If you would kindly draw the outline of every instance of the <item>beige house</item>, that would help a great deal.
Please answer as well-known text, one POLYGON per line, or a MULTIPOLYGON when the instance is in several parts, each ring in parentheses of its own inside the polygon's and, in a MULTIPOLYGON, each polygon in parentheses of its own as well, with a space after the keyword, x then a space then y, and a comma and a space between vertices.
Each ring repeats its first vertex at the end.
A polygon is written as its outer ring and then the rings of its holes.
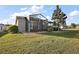
POLYGON ((48 25, 48 21, 46 17, 45 17, 41 14, 31 14, 33 15, 25 16, 16 16, 16 25, 18 26, 19 32, 25 32, 38 31, 43 31, 47 30, 48 25))
POLYGON ((79 28, 79 24, 76 24, 76 28, 79 28))

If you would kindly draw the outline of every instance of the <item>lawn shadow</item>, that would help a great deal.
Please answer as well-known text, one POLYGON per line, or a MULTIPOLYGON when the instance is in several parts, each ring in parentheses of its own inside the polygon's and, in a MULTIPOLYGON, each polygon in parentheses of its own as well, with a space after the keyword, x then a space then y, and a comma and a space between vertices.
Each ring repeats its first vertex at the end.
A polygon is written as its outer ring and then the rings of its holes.
POLYGON ((68 38, 75 38, 79 39, 79 30, 67 30, 65 31, 58 31, 46 32, 41 32, 40 34, 44 35, 57 36, 68 38))
POLYGON ((5 35, 9 33, 7 32, 3 32, 5 33, 0 33, 0 37, 4 36, 5 35))

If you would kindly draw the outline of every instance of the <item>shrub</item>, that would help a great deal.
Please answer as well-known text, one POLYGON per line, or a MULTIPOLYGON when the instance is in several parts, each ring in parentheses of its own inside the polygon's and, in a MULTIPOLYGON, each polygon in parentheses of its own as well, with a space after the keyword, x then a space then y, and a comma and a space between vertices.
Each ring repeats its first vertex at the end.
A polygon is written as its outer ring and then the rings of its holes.
POLYGON ((58 27, 53 27, 53 31, 61 31, 62 29, 58 27))
POLYGON ((49 33, 50 32, 52 31, 52 27, 50 25, 48 28, 49 33))
POLYGON ((18 33, 18 27, 16 25, 12 25, 14 26, 9 27, 8 31, 12 33, 18 33))
POLYGON ((53 29, 53 31, 58 31, 59 28, 56 26, 54 26, 53 29))

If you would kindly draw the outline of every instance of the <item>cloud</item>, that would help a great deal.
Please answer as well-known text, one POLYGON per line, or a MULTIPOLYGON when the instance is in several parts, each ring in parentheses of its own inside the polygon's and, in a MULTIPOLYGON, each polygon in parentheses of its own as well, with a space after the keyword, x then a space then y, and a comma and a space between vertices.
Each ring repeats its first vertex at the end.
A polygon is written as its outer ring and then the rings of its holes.
POLYGON ((22 8, 19 10, 27 10, 27 8, 22 8))
POLYGON ((43 6, 35 6, 35 5, 31 7, 27 10, 19 12, 16 12, 11 15, 10 19, 16 19, 16 16, 25 16, 35 13, 33 14, 37 13, 35 14, 44 12, 43 8, 45 7, 43 6))
POLYGON ((11 19, 16 19, 16 16, 25 16, 30 15, 30 12, 26 11, 22 11, 24 12, 17 12, 12 14, 10 18, 11 19))
POLYGON ((79 11, 77 10, 73 10, 75 11, 71 11, 68 15, 67 13, 67 20, 69 20, 74 19, 74 18, 79 16, 79 11))
POLYGON ((28 8, 23 8, 19 9, 22 11, 18 12, 14 12, 13 15, 12 13, 8 19, 3 19, 3 21, 0 21, 0 23, 7 24, 7 23, 10 24, 15 24, 16 16, 27 16, 34 13, 34 14, 37 13, 35 14, 39 13, 43 13, 47 11, 45 9, 44 11, 44 6, 34 6, 36 5, 30 7, 27 9, 28 8))
POLYGON ((70 11, 69 16, 73 17, 74 16, 79 16, 79 11, 75 10, 71 12, 70 11))
POLYGON ((7 24, 15 24, 15 20, 9 19, 3 19, 3 21, 0 21, 0 23, 7 24))
POLYGON ((78 23, 79 21, 77 19, 79 15, 79 11, 77 10, 73 10, 75 11, 71 11, 67 16, 67 17, 66 21, 69 26, 71 23, 78 23))
POLYGON ((42 9, 43 11, 44 6, 32 6, 30 9, 31 12, 34 13, 41 13, 42 9))

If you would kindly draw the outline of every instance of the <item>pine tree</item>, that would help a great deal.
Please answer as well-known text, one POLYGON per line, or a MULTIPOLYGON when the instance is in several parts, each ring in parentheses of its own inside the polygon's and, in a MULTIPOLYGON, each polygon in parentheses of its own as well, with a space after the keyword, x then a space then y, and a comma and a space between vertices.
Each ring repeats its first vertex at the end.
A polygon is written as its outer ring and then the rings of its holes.
POLYGON ((54 12, 52 15, 52 20, 54 20, 53 26, 56 27, 58 27, 59 30, 61 26, 64 27, 66 26, 66 22, 65 19, 67 18, 66 14, 62 12, 61 7, 60 9, 58 4, 56 7, 56 11, 55 9, 54 12))

